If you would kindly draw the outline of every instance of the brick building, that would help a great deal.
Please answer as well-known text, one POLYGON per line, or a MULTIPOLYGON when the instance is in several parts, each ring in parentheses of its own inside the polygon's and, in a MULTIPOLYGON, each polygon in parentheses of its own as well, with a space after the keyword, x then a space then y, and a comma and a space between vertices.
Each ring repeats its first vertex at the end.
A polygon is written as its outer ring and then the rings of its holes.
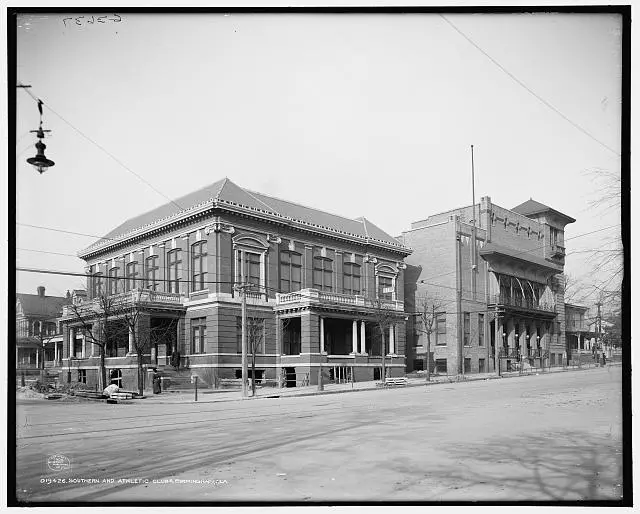
MULTIPOLYGON (((83 306, 88 321, 99 326, 106 322, 90 314, 103 294, 138 308, 141 314, 134 330, 143 335, 158 327, 175 327, 167 339, 150 343, 144 366, 157 367, 169 373, 171 356, 179 353, 182 373, 199 374, 205 383, 214 383, 213 378, 239 378, 241 370, 241 300, 237 284, 253 284, 248 296, 248 315, 259 334, 256 346, 256 378, 285 380, 288 386, 317 382, 317 371, 322 364, 328 379, 370 380, 380 375, 380 335, 375 324, 377 299, 394 315, 395 323, 389 328, 387 365, 394 377, 405 373, 404 259, 411 251, 365 218, 349 219, 245 189, 225 179, 123 223, 78 255, 87 262, 88 299, 83 306)), ((65 363, 72 357, 74 378, 91 383, 97 381, 99 348, 89 340, 70 346, 84 326, 69 307, 64 313, 65 363)), ((106 347, 106 364, 110 377, 125 388, 136 388, 136 359, 132 333, 115 335, 106 347)))
MULTIPOLYGON (((522 365, 560 365, 565 354, 564 267, 564 226, 576 220, 531 199, 509 210, 492 204, 490 197, 483 197, 475 209, 471 206, 440 213, 414 223, 399 239, 413 250, 405 275, 405 311, 410 312, 420 311, 424 297, 437 306, 432 340, 430 363, 440 372, 455 374, 463 372, 471 373, 495 371, 496 355, 503 371, 522 365)), ((426 350, 425 339, 416 316, 409 316, 407 327, 407 371, 422 369, 426 350)))

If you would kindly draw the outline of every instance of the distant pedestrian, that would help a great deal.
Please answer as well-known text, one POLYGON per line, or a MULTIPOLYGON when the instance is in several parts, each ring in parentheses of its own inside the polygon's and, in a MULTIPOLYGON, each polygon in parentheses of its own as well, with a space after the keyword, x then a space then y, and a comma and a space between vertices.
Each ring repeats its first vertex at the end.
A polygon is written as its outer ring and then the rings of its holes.
POLYGON ((161 377, 156 368, 154 368, 153 371, 153 376, 152 380, 153 386, 153 394, 160 394, 161 392, 161 377))
POLYGON ((606 365, 606 358, 604 350, 602 353, 602 364, 603 366, 606 365))

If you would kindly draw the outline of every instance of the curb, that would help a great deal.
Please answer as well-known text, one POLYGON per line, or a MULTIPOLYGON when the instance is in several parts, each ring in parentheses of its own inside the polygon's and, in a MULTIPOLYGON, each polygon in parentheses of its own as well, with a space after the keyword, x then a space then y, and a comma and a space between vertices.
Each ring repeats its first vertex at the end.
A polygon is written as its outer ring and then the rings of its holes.
MULTIPOLYGON (((276 399, 314 396, 329 395, 367 391, 377 391, 392 390, 413 387, 427 387, 450 384, 459 384, 469 382, 530 377, 535 376, 546 376, 555 373, 560 373, 578 371, 586 371, 594 369, 602 369, 597 367, 590 368, 563 369, 559 369, 551 372, 519 374, 498 376, 494 375, 483 377, 475 377, 462 380, 449 380, 412 383, 397 387, 382 388, 377 386, 361 388, 336 390, 310 391, 306 392, 285 394, 275 392, 268 395, 242 398, 242 397, 213 400, 204 400, 196 402, 194 399, 188 400, 166 401, 163 400, 154 401, 155 404, 175 404, 216 403, 240 401, 276 399)), ((176 394, 179 392, 168 392, 167 394, 176 394)), ((141 400, 139 399, 128 400, 130 401, 141 400)))

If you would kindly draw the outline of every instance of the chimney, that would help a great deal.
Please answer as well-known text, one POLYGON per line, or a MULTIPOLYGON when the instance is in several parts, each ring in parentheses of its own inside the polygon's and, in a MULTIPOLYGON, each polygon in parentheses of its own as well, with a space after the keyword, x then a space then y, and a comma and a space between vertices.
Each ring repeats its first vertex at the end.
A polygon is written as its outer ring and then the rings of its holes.
POLYGON ((43 286, 38 286, 37 288, 37 292, 39 297, 44 298, 45 296, 45 287, 43 286))

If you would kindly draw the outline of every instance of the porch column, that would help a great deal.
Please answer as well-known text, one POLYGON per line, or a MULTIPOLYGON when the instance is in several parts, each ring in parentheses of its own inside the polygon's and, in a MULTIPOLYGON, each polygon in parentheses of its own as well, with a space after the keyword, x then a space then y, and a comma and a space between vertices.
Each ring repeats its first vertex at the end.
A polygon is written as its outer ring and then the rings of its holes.
POLYGON ((358 335, 357 324, 357 320, 353 320, 352 327, 352 354, 356 354, 358 350, 358 335))
POLYGON ((537 350, 539 341, 537 337, 538 336, 538 332, 537 327, 535 323, 531 325, 530 342, 530 346, 535 357, 539 356, 538 355, 537 350))
POLYGON ((324 328, 324 318, 320 316, 320 351, 321 353, 325 353, 325 349, 324 328))
POLYGON ((71 327, 69 329, 69 357, 75 357, 75 339, 76 329, 71 327))
POLYGON ((389 354, 393 355, 394 353, 395 355, 395 349, 394 328, 395 328, 393 324, 392 323, 389 327, 389 354))
POLYGON ((513 353, 512 352, 515 346, 515 321, 511 317, 507 323, 507 342, 509 353, 513 353))
POLYGON ((93 339, 92 338, 90 344, 91 349, 90 356, 93 357, 95 356, 95 346, 97 346, 93 343, 93 339))
POLYGON ((56 341, 54 344, 54 365, 57 365, 58 358, 59 356, 58 348, 58 344, 56 341))
POLYGON ((133 330, 135 329, 131 326, 129 326, 129 333, 128 335, 129 339, 128 340, 129 344, 128 353, 133 355, 134 351, 134 335, 133 330))
POLYGON ((39 368, 39 349, 38 349, 35 354, 35 367, 38 368, 39 368))
POLYGON ((365 333, 366 335, 365 326, 365 321, 363 320, 361 321, 360 322, 360 353, 365 354, 366 352, 366 338, 365 333))
POLYGON ((86 358, 86 353, 87 355, 86 348, 86 335, 84 332, 82 335, 82 351, 81 356, 83 359, 86 358))

